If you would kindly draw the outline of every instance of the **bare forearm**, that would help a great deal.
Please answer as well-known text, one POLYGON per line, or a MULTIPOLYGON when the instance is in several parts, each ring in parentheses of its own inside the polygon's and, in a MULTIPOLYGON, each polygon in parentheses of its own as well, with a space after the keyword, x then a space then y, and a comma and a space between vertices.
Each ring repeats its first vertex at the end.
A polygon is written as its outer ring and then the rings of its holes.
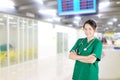
POLYGON ((76 52, 71 52, 69 55, 69 59, 75 60, 79 60, 79 57, 76 52))
POLYGON ((74 52, 71 52, 69 55, 69 59, 76 60, 87 60, 87 56, 81 56, 76 54, 78 53, 74 52))
POLYGON ((91 63, 91 61, 88 57, 87 59, 87 56, 84 56, 84 58, 78 60, 81 62, 87 63, 91 63))
POLYGON ((96 61, 96 57, 92 54, 90 55, 86 56, 82 56, 85 57, 78 60, 85 63, 94 63, 96 61))
POLYGON ((75 60, 79 60, 80 62, 89 63, 94 63, 96 61, 96 57, 91 54, 92 55, 86 56, 80 56, 75 53, 76 52, 71 52, 69 56, 70 59, 75 60))

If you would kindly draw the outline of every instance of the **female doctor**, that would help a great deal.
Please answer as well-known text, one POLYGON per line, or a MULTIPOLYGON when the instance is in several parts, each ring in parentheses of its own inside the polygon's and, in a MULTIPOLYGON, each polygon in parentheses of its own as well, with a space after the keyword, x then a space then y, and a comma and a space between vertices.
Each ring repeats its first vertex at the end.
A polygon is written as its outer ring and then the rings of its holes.
POLYGON ((90 19, 91 20, 88 20, 84 23, 83 28, 84 31, 86 36, 87 37, 78 39, 70 51, 69 58, 70 59, 75 60, 75 64, 73 72, 72 80, 99 80, 99 67, 98 62, 99 62, 101 58, 102 48, 102 43, 99 39, 95 38, 94 33, 95 35, 96 29, 97 26, 95 21, 90 19))

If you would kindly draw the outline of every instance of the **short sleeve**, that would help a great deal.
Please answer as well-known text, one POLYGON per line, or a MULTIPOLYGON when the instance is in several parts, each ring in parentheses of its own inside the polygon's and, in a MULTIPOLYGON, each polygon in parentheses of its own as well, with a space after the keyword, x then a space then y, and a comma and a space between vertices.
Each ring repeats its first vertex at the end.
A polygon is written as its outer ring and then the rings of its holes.
POLYGON ((97 59, 97 61, 100 61, 102 52, 102 42, 99 40, 98 40, 95 45, 94 48, 93 52, 95 55, 97 59))
POLYGON ((82 39, 78 39, 70 51, 71 52, 76 52, 77 49, 82 39))

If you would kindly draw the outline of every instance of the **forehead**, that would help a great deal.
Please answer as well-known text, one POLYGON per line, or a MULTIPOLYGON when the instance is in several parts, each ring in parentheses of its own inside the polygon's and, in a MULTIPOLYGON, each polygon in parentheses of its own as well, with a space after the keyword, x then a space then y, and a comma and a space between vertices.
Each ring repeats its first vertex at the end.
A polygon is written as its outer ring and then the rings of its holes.
POLYGON ((85 24, 85 28, 91 28, 93 27, 89 24, 85 24))

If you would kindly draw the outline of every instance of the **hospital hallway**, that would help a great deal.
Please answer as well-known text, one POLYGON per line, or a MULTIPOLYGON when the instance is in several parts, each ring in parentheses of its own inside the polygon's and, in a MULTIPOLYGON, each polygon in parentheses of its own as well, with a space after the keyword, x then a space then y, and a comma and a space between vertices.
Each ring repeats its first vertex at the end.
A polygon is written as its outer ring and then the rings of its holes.
MULTIPOLYGON (((74 61, 68 59, 67 55, 62 55, 60 54, 54 57, 49 58, 42 60, 36 60, 23 63, 15 65, 9 67, 3 68, 0 69, 0 80, 71 80, 71 76, 73 68, 74 62, 74 61)), ((105 79, 99 79, 102 80, 107 80, 105 79)), ((114 80, 112 79, 106 79, 109 80, 114 80)))
MULTIPOLYGON (((74 66, 75 61, 68 58, 69 50, 70 52, 74 46, 74 52, 76 50, 84 55, 89 54, 95 54, 97 58, 102 58, 99 65, 99 80, 120 80, 120 0, 0 0, 0 57, 0 80, 71 80, 73 72, 74 66), (96 41, 100 40, 100 46, 96 41), (88 23, 86 28, 86 22, 88 22, 89 24, 90 20, 90 26, 88 23), (93 39, 90 42, 89 38, 93 39), (80 42, 79 44, 79 40, 83 40, 80 42)), ((92 68, 93 74, 98 71, 96 68, 92 68)), ((84 66, 86 72, 90 72, 91 67, 86 69, 84 66)), ((85 75, 83 74, 85 78, 85 75)))

